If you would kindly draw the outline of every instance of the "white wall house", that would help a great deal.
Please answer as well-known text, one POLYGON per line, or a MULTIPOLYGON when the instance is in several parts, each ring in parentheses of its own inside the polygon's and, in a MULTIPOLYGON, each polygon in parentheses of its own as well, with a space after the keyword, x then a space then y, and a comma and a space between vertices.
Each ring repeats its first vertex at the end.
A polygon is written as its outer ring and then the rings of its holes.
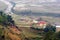
POLYGON ((56 25, 56 27, 60 27, 60 25, 56 25))

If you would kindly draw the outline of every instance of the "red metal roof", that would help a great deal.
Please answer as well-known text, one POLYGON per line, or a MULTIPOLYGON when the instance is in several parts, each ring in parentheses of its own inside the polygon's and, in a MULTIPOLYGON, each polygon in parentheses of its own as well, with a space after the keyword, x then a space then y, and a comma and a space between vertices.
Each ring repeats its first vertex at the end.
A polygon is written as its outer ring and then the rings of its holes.
POLYGON ((44 21, 39 21, 38 24, 46 24, 46 22, 44 21))

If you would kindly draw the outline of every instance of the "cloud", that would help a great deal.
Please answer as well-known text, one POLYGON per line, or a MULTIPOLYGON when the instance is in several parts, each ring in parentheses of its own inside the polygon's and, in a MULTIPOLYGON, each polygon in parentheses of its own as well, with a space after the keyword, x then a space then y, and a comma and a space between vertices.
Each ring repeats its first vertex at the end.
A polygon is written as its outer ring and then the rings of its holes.
POLYGON ((59 4, 60 1, 59 0, 19 0, 18 3, 20 1, 19 5, 20 4, 19 8, 20 6, 21 8, 21 5, 25 4, 23 7, 22 5, 22 9, 25 9, 26 8, 36 12, 47 12, 56 13, 60 13, 60 2, 59 4), (35 11, 35 9, 36 9, 36 10, 35 11))
MULTIPOLYGON (((19 10, 19 8, 22 10, 28 9, 27 10, 29 9, 36 12, 47 12, 56 13, 60 13, 60 1, 58 0, 9 0, 12 1, 19 3, 14 7, 19 7, 15 9, 19 10), (36 9, 36 10, 35 11, 35 9, 36 9)), ((8 1, 7 4, 9 4, 8 1)), ((3 1, 4 0, 2 0, 2 1, 3 1)))

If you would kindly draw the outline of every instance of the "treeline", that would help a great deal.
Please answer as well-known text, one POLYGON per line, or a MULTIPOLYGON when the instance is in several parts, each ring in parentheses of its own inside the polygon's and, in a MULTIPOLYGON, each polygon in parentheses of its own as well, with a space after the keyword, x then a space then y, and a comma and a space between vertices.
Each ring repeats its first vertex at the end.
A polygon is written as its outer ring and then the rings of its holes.
POLYGON ((49 31, 47 32, 46 32, 43 39, 46 40, 60 40, 60 32, 57 32, 49 31))
POLYGON ((10 15, 6 15, 3 11, 0 11, 0 25, 6 26, 9 25, 14 25, 14 21, 10 15))

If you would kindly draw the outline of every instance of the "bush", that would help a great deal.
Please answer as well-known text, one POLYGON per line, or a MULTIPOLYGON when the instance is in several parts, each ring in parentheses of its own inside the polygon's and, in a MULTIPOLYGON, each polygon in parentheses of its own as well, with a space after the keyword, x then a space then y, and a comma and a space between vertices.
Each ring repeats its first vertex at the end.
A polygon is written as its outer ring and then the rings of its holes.
POLYGON ((14 21, 10 15, 6 15, 4 12, 0 11, 0 24, 1 24, 5 26, 7 26, 9 24, 13 24, 14 26, 14 21))
POLYGON ((47 31, 49 32, 46 32, 44 36, 44 40, 55 40, 55 32, 51 31, 47 31))
POLYGON ((50 24, 48 24, 44 30, 44 32, 52 31, 55 32, 56 30, 56 26, 54 26, 50 24))

